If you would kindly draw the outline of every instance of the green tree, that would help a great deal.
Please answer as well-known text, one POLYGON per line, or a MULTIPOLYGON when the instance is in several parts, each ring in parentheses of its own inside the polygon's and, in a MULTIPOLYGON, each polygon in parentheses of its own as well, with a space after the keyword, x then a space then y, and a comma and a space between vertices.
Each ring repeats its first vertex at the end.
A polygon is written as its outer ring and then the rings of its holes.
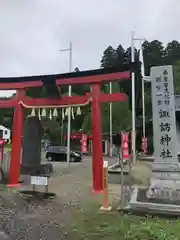
MULTIPOLYGON (((180 95, 180 43, 177 41, 173 40, 173 41, 168 43, 166 47, 163 47, 162 43, 157 40, 155 40, 151 42, 145 41, 143 44, 143 52, 145 68, 145 73, 146 75, 150 75, 150 67, 155 66, 163 65, 166 64, 173 65, 174 71, 174 72, 175 93, 180 95)), ((148 116, 152 116, 151 94, 151 84, 146 82, 145 87, 145 93, 146 111, 146 115, 148 116)))
MULTIPOLYGON (((101 67, 106 68, 113 67, 117 67, 120 71, 124 71, 124 63, 130 64, 131 62, 131 47, 127 48, 127 50, 123 50, 125 49, 120 44, 115 51, 112 46, 110 46, 104 51, 103 56, 101 62, 101 67)), ((138 52, 136 48, 135 51, 135 60, 137 64, 136 66, 137 66, 135 70, 136 72, 135 76, 136 76, 135 82, 136 100, 136 114, 137 116, 141 114, 142 110, 141 97, 141 75, 140 68, 141 64, 139 60, 139 50, 138 52)), ((119 85, 119 92, 120 90, 120 89, 129 96, 129 106, 131 110, 132 106, 131 108, 132 99, 132 90, 131 85, 132 87, 131 81, 121 81, 119 85)), ((104 85, 102 89, 103 91, 104 89, 104 85)))
POLYGON ((175 94, 180 94, 180 59, 179 61, 175 63, 173 67, 174 75, 174 82, 175 94))
POLYGON ((165 64, 172 64, 172 65, 176 63, 176 62, 180 60, 180 43, 177 41, 173 40, 173 41, 168 43, 165 49, 165 64))
POLYGON ((150 75, 150 68, 153 66, 159 66, 164 64, 164 60, 165 52, 162 42, 158 41, 159 40, 155 40, 151 42, 145 41, 143 44, 143 53, 144 61, 145 71, 145 75, 148 76, 150 75))
POLYGON ((117 60, 118 55, 117 54, 116 50, 112 48, 114 47, 110 46, 104 51, 101 61, 101 67, 105 68, 114 67, 116 66, 117 60))
POLYGON ((121 44, 117 47, 116 51, 117 55, 116 64, 117 68, 122 69, 124 63, 125 51, 121 44))
MULTIPOLYGON (((131 113, 129 109, 128 102, 120 102, 118 103, 112 103, 112 115, 113 123, 112 128, 113 126, 113 132, 116 133, 122 130, 126 130, 130 128, 131 124, 131 113)), ((101 110, 102 128, 102 132, 104 133, 108 133, 109 131, 109 124, 110 126, 109 117, 110 113, 109 112, 109 103, 105 103, 101 104, 101 110)), ((84 122, 83 120, 82 127, 83 131, 90 133, 91 133, 91 113, 90 110, 84 118, 84 122)), ((115 93, 119 92, 119 85, 118 83, 114 83, 112 86, 112 92, 115 93)), ((107 85, 104 93, 108 93, 109 89, 107 85)))
MULTIPOLYGON (((139 116, 142 112, 141 96, 142 94, 142 86, 141 67, 141 63, 139 59, 139 52, 136 48, 135 50, 135 60, 136 64, 135 73, 135 100, 136 116, 139 116)), ((128 80, 129 81, 124 81, 120 82, 120 87, 123 91, 123 92, 127 94, 129 98, 129 108, 132 109, 132 82, 128 80)), ((124 61, 129 64, 131 63, 131 47, 128 47, 124 54, 124 61)))
MULTIPOLYGON (((123 130, 128 130, 131 126, 131 113, 128 108, 128 103, 124 102, 120 103, 112 103, 112 116, 113 122, 112 127, 113 133, 116 133, 123 130)), ((102 104, 101 105, 101 114, 102 128, 102 132, 105 133, 109 133, 109 128, 110 124, 109 119, 109 103, 104 103, 102 104)), ((82 125, 82 130, 88 133, 91 133, 91 112, 89 112, 85 117, 83 122, 82 125)))

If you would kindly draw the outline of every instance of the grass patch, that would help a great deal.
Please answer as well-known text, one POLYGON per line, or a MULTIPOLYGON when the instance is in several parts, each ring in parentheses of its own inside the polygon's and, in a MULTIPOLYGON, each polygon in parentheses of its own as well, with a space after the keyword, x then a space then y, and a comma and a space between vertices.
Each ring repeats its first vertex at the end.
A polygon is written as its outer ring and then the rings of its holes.
POLYGON ((110 212, 100 212, 97 206, 91 206, 91 207, 80 211, 75 213, 73 221, 73 232, 77 235, 78 239, 87 240, 97 240, 101 239, 106 240, 120 240, 143 240, 141 239, 150 240, 180 240, 180 220, 170 220, 154 218, 150 216, 148 217, 142 217, 131 215, 121 215, 118 211, 110 212))
POLYGON ((11 144, 5 144, 4 149, 5 154, 6 152, 10 152, 11 150, 11 144))

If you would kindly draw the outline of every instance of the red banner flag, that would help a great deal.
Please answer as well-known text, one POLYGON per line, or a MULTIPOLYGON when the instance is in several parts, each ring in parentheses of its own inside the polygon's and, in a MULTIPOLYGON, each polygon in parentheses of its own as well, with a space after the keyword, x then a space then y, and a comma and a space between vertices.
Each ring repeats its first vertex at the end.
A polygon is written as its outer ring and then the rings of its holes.
POLYGON ((143 153, 147 153, 147 138, 146 137, 142 137, 142 141, 141 148, 143 153))
POLYGON ((129 133, 121 133, 121 143, 122 155, 122 159, 123 161, 128 160, 130 159, 129 150, 129 133))
POLYGON ((82 153, 87 153, 87 134, 82 134, 81 141, 81 149, 82 153))

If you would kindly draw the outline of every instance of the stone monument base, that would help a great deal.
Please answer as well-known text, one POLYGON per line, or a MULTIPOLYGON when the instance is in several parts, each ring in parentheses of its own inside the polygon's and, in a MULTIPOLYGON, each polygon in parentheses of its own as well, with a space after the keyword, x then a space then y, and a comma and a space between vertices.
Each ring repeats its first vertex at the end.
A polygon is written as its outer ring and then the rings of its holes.
POLYGON ((139 212, 143 212, 146 214, 152 214, 175 215, 180 216, 180 173, 179 168, 175 165, 168 169, 168 168, 164 163, 163 167, 159 164, 153 164, 152 175, 150 181, 150 186, 147 188, 143 188, 143 189, 136 187, 133 191, 130 202, 129 202, 128 206, 126 206, 124 210, 139 212))
POLYGON ((37 176, 49 174, 53 172, 53 165, 50 163, 44 163, 46 164, 34 165, 21 165, 20 168, 20 173, 23 175, 37 175, 37 176))
POLYGON ((147 199, 157 201, 172 203, 172 204, 177 201, 180 201, 180 180, 176 179, 159 179, 153 178, 152 177, 150 186, 147 191, 146 194, 147 199))
POLYGON ((141 188, 135 187, 132 193, 131 198, 128 204, 124 208, 119 210, 125 212, 129 212, 139 214, 150 214, 154 215, 175 216, 180 216, 180 197, 179 197, 172 195, 172 192, 171 192, 167 194, 167 189, 162 189, 156 197, 149 197, 149 191, 153 190, 150 188, 141 188), (168 197, 169 195, 168 194, 172 196, 170 198, 168 197))
POLYGON ((142 154, 138 156, 138 160, 141 162, 147 162, 151 163, 154 162, 154 156, 152 155, 146 155, 142 154))

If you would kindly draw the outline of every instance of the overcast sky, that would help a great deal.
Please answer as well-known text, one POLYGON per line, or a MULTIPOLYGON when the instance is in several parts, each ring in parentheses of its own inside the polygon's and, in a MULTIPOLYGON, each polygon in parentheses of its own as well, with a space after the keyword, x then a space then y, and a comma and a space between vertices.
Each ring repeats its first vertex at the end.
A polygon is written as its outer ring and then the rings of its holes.
POLYGON ((165 43, 174 39, 180 41, 180 0, 79 0, 0 0, 0 77, 11 76, 19 76, 43 74, 59 73, 68 71, 68 52, 60 52, 60 49, 69 48, 69 42, 73 41, 73 69, 77 66, 82 70, 99 68, 102 54, 105 48, 109 45, 116 47, 120 43, 125 47, 130 46, 130 34, 133 29, 136 33, 137 37, 143 37, 149 40, 157 39, 165 43))

